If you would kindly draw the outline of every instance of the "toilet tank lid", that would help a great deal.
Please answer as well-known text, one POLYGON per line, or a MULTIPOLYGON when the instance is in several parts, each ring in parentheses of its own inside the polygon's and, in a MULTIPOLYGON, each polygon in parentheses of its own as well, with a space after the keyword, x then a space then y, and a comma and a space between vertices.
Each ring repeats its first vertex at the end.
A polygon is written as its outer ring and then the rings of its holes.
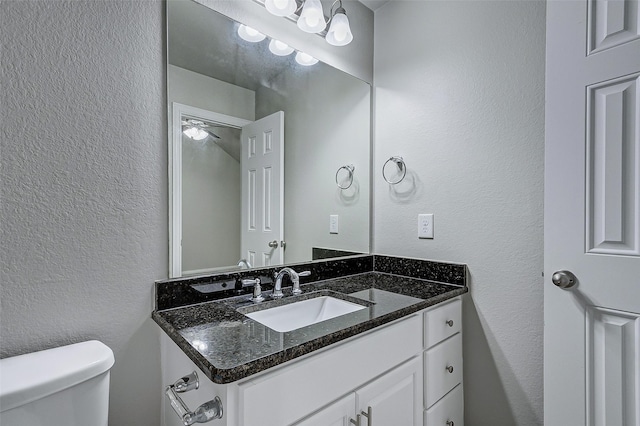
POLYGON ((0 360, 0 412, 24 405, 83 382, 99 375, 109 370, 115 362, 112 350, 101 342, 94 340, 17 356, 0 360))

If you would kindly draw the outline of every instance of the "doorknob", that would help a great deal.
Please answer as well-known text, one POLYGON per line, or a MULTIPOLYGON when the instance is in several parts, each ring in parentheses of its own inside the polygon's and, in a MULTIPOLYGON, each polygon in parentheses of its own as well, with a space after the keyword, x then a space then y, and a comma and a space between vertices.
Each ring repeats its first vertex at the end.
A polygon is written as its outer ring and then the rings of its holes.
POLYGON ((277 240, 276 240, 269 242, 268 245, 270 248, 276 248, 280 245, 279 244, 277 240))
POLYGON ((577 277, 571 272, 566 270, 562 270, 560 271, 556 271, 552 276, 552 282, 557 286, 564 289, 568 289, 574 286, 578 281, 577 277))

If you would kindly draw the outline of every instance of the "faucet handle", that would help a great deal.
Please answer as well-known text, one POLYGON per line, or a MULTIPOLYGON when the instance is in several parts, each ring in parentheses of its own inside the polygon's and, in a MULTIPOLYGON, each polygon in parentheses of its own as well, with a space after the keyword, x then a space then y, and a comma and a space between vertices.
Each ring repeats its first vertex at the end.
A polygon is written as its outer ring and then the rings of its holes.
POLYGON ((255 303, 259 303, 263 301, 264 301, 264 297, 262 296, 261 283, 260 278, 256 278, 255 280, 255 284, 253 290, 253 296, 250 300, 255 303))
POLYGON ((241 281, 243 289, 245 287, 251 286, 258 285, 262 284, 260 278, 256 278, 254 279, 242 279, 241 281))
MULTIPOLYGON (((292 292, 294 295, 298 295, 302 293, 302 289, 301 291, 300 286, 299 280, 296 279, 293 283, 293 288, 292 292)), ((297 273, 298 278, 299 277, 310 276, 311 272, 308 270, 301 272, 297 273)))

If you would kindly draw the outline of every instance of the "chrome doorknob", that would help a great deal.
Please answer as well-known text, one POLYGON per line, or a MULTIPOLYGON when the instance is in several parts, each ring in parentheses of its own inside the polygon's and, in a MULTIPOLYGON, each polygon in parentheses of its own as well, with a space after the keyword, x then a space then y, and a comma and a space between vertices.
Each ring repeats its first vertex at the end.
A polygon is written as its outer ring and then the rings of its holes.
POLYGON ((577 277, 571 272, 566 270, 562 270, 560 271, 556 271, 552 276, 552 280, 553 284, 561 288, 566 289, 573 287, 578 281, 577 277))
POLYGON ((280 245, 279 244, 277 240, 276 240, 269 242, 268 245, 270 248, 276 248, 280 245))

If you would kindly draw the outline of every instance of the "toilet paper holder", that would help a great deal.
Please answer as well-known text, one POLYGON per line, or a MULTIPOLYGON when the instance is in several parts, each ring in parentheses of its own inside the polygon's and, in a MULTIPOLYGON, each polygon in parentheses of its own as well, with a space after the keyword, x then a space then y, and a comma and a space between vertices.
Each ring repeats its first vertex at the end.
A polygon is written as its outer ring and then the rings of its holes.
POLYGON ((165 393, 169 400, 173 409, 180 418, 185 426, 189 426, 198 423, 205 423, 213 420, 222 418, 223 414, 223 405, 221 400, 217 395, 214 399, 204 403, 192 412, 177 394, 199 389, 199 382, 197 374, 194 370, 193 372, 181 378, 171 385, 167 386, 165 393))

